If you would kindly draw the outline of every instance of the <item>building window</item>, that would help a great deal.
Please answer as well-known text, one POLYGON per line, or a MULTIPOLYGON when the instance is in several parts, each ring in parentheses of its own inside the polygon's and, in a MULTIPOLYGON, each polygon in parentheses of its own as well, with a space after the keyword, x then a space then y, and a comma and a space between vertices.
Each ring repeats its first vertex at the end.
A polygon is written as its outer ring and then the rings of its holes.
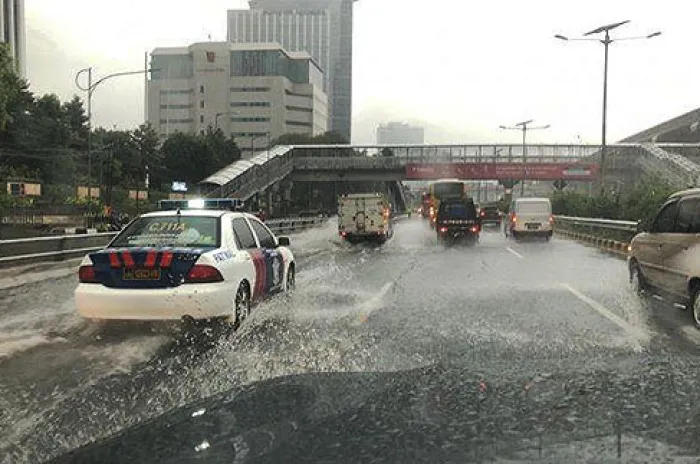
POLYGON ((311 94, 306 94, 298 93, 285 89, 285 94, 288 96, 292 96, 308 98, 312 98, 314 96, 311 94))
POLYGON ((185 90, 162 90, 160 91, 160 95, 184 95, 194 93, 194 89, 187 89, 185 90))
POLYGON ((192 108, 192 104, 171 104, 165 105, 167 104, 161 104, 159 109, 187 109, 192 108))
POLYGON ((203 100, 201 101, 200 102, 200 107, 202 110, 205 106, 205 104, 203 100))
POLYGON ((233 102, 229 105, 232 107, 269 107, 271 106, 270 102, 233 102))
POLYGON ((202 115, 200 115, 200 123, 204 123, 204 116, 202 115))
POLYGON ((204 85, 200 85, 199 91, 200 93, 204 93, 204 85))
POLYGON ((308 113, 312 113, 313 111, 312 109, 303 107, 288 105, 287 104, 286 109, 290 111, 295 111, 308 113))
POLYGON ((266 92, 270 91, 270 87, 231 87, 230 90, 232 92, 266 92))
POLYGON ((267 117, 233 117, 235 118, 231 118, 231 122, 269 122, 271 118, 267 117))
POLYGON ((189 118, 187 119, 160 119, 160 124, 181 124, 192 123, 193 119, 189 118))
POLYGON ((312 127, 312 125, 310 122, 290 121, 286 121, 286 124, 291 126, 295 126, 312 127))

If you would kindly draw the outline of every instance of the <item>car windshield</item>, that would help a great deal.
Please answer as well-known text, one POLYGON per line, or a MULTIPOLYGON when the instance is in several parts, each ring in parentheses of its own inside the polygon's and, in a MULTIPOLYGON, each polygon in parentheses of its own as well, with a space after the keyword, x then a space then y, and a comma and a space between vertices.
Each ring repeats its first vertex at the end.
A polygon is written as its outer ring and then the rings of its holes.
POLYGON ((178 215, 168 216, 154 216, 138 218, 119 234, 112 244, 113 247, 219 247, 219 234, 218 229, 219 219, 215 217, 210 217, 178 215))
POLYGON ((438 0, 0 0, 0 463, 400 463, 700 463, 700 58, 700 1, 684 0, 438 0))

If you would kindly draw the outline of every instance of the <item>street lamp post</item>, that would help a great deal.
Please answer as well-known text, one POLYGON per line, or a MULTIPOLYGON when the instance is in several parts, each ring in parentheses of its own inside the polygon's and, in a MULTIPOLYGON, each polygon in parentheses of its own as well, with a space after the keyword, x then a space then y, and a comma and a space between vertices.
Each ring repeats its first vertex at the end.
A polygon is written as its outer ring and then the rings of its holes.
MULTIPOLYGON (((523 159, 522 161, 523 165, 523 169, 525 169, 526 158, 527 154, 526 135, 528 130, 542 130, 547 129, 551 126, 548 124, 544 126, 529 126, 534 120, 528 120, 516 124, 513 126, 506 126, 502 125, 498 128, 505 130, 518 130, 522 132, 522 141, 523 159)), ((523 175, 523 179, 521 181, 521 196, 524 196, 524 186, 525 180, 523 175)))
POLYGON ((557 39, 565 41, 598 41, 604 45, 604 65, 603 88, 602 123, 601 150, 600 175, 601 183, 601 188, 604 189, 605 183, 605 169, 606 153, 607 107, 608 67, 609 45, 615 41, 632 40, 648 39, 662 35, 659 31, 643 36, 624 37, 612 39, 610 36, 610 31, 630 22, 628 19, 620 22, 602 26, 583 34, 583 38, 572 38, 559 34, 553 36, 557 39), (590 35, 604 33, 603 39, 592 38, 588 38, 590 35))
MULTIPOLYGON (((268 141, 267 150, 267 157, 266 162, 267 170, 266 168, 267 180, 267 184, 271 183, 270 182, 271 178, 269 162, 269 139, 270 135, 268 131, 267 133, 256 135, 251 135, 251 158, 254 157, 254 141, 260 138, 266 137, 268 141)), ((270 203, 271 193, 269 190, 269 184, 268 186, 268 196, 267 203, 268 215, 271 207, 270 203)))
POLYGON ((215 129, 217 129, 219 128, 219 124, 218 123, 219 117, 226 115, 237 115, 241 113, 234 111, 230 111, 228 112, 220 112, 215 114, 215 129))
POLYGON ((75 84, 77 88, 87 93, 88 133, 87 147, 88 161, 88 198, 91 203, 92 199, 92 125, 92 113, 91 109, 92 105, 92 96, 97 87, 108 79, 121 76, 142 74, 154 71, 157 69, 147 69, 135 71, 130 71, 114 73, 103 77, 93 83, 92 67, 79 70, 75 77, 75 84), (87 72, 87 86, 83 87, 80 83, 80 76, 87 72))

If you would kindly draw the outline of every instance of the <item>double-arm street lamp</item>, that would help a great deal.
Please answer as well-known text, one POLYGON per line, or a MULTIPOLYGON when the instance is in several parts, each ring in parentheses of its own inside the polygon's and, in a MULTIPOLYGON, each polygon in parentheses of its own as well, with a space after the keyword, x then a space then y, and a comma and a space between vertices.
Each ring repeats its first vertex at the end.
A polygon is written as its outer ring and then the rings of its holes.
POLYGON ((612 39, 610 36, 610 31, 630 22, 628 19, 617 23, 601 26, 586 33, 581 38, 570 38, 557 33, 554 37, 560 40, 567 41, 596 41, 604 44, 604 67, 603 90, 602 127, 602 134, 601 157, 600 168, 601 188, 604 188, 605 176, 606 134, 607 104, 608 59, 608 49, 610 44, 617 41, 638 40, 650 39, 661 35, 661 32, 657 31, 644 36, 621 37, 612 39), (603 39, 595 38, 589 38, 588 36, 599 34, 604 33, 603 39))
POLYGON ((87 152, 88 156, 88 199, 92 202, 92 112, 92 96, 97 87, 104 82, 112 78, 122 76, 142 74, 146 74, 149 72, 155 71, 158 69, 144 69, 136 71, 130 71, 114 73, 103 77, 93 82, 93 68, 89 67, 78 71, 75 77, 75 84, 77 88, 87 93, 87 106, 88 128, 87 152), (87 72, 87 86, 81 85, 80 80, 81 76, 87 72))
MULTIPOLYGON (((534 121, 532 120, 528 120, 516 124, 513 126, 506 126, 502 125, 498 128, 505 130, 518 130, 522 132, 522 143, 523 159, 522 161, 523 165, 523 169, 525 169, 526 158, 527 154, 526 135, 528 130, 542 130, 547 129, 551 126, 549 124, 542 126, 533 126, 529 125, 534 121)), ((524 196, 524 185, 525 181, 524 177, 521 181, 521 196, 524 196)))

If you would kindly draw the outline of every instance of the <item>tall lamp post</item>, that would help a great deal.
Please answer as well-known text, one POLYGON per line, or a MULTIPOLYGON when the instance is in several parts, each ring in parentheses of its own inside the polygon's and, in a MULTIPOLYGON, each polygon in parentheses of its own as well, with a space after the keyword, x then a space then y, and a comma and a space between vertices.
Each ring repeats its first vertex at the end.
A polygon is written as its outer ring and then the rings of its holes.
POLYGON ((601 189, 605 186, 606 137, 607 113, 607 97, 608 75, 608 53, 609 45, 615 41, 634 40, 648 39, 662 35, 659 31, 643 36, 622 37, 613 39, 610 36, 610 31, 630 22, 628 19, 617 23, 601 26, 586 33, 581 38, 572 38, 559 34, 553 36, 557 39, 565 41, 596 41, 604 44, 604 65, 603 88, 602 127, 602 136, 600 169, 601 189), (604 33, 603 39, 587 37, 587 36, 604 33))
MULTIPOLYGON (((267 157, 266 162, 267 170, 266 168, 267 180, 267 184, 269 184, 271 179, 269 161, 269 156, 270 134, 269 132, 257 135, 251 135, 251 158, 254 157, 254 144, 255 140, 265 137, 267 140, 267 157)), ((267 203, 268 215, 271 210, 271 193, 268 186, 268 196, 267 203)))
POLYGON ((241 113, 234 111, 230 111, 228 112, 220 112, 215 114, 215 129, 219 129, 219 125, 218 120, 219 122, 219 117, 226 115, 238 115, 241 113))
MULTIPOLYGON (((542 130, 547 129, 551 126, 549 124, 542 126, 529 126, 534 120, 528 120, 516 124, 513 126, 506 126, 502 125, 498 128, 505 130, 518 130, 522 132, 523 168, 525 169, 526 158, 527 154, 526 135, 528 130, 542 130)), ((521 196, 524 196, 524 185, 525 181, 524 176, 521 182, 521 196)))
POLYGON ((87 142, 88 166, 88 198, 91 203, 92 199, 92 116, 91 103, 93 94, 97 87, 104 82, 112 78, 122 76, 142 74, 146 74, 149 72, 155 71, 158 69, 146 69, 135 71, 130 71, 114 73, 103 77, 94 82, 93 81, 92 67, 79 70, 75 77, 75 84, 77 88, 87 93, 88 138, 87 142), (87 72, 87 86, 80 85, 80 77, 87 72))

